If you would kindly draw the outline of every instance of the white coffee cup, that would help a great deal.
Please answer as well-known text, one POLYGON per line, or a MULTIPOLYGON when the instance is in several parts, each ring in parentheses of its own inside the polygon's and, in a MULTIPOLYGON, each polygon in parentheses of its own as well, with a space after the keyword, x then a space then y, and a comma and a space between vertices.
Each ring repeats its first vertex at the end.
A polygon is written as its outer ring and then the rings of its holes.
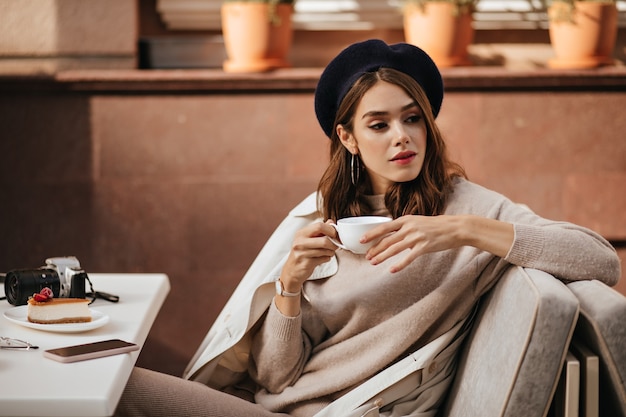
POLYGON ((339 219, 336 224, 331 224, 337 231, 340 242, 334 239, 330 239, 334 244, 346 250, 348 250, 356 254, 365 254, 370 247, 376 242, 372 241, 365 244, 360 243, 361 237, 370 230, 383 223, 391 221, 391 218, 380 216, 358 216, 339 219))

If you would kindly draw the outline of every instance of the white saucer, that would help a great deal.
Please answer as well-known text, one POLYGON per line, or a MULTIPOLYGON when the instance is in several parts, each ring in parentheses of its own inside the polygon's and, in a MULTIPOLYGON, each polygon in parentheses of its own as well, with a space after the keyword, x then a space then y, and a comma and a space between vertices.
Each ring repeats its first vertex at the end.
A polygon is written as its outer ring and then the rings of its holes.
POLYGON ((27 305, 12 308, 4 312, 4 317, 8 320, 12 322, 26 327, 44 331, 64 333, 73 333, 89 331, 104 326, 109 320, 109 316, 95 310, 90 309, 92 316, 92 322, 76 323, 54 324, 42 324, 29 322, 27 318, 27 305))

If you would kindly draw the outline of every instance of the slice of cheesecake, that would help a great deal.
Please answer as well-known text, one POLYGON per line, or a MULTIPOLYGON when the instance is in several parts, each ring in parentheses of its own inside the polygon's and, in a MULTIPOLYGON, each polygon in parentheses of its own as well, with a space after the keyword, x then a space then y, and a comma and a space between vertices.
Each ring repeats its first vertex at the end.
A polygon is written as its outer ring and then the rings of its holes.
POLYGON ((92 320, 90 308, 88 308, 89 300, 78 298, 55 298, 44 301, 37 301, 33 298, 28 299, 27 317, 28 321, 33 323, 46 324, 76 323, 89 322, 92 320))

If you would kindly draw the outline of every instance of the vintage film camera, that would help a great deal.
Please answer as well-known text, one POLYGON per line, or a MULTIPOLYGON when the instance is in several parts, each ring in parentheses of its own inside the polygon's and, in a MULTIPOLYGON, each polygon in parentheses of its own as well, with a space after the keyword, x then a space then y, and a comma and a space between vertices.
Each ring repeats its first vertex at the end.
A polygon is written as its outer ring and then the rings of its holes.
POLYGON ((36 269, 26 269, 9 271, 6 275, 4 284, 5 294, 8 302, 16 306, 26 304, 30 296, 41 291, 44 287, 48 287, 53 291, 54 297, 69 298, 86 298, 86 283, 89 279, 85 271, 80 268, 80 264, 77 258, 72 256, 66 257, 55 257, 46 259, 45 263, 46 265, 36 269))

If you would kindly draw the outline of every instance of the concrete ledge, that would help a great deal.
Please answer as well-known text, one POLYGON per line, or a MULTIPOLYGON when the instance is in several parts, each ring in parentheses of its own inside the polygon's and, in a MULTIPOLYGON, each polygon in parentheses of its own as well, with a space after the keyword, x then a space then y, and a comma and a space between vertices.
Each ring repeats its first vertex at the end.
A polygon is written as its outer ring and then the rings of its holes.
MULTIPOLYGON (((55 74, 22 74, 0 73, 0 91, 20 91, 25 89, 79 91, 151 91, 155 92, 170 91, 186 92, 257 91, 261 92, 276 91, 310 92, 315 90, 322 68, 292 68, 263 73, 240 74, 226 73, 219 69, 185 70, 74 70, 62 71, 55 74)), ((558 91, 568 90, 581 91, 626 91, 626 66, 613 66, 589 70, 560 71, 547 69, 525 70, 509 70, 497 67, 472 67, 443 69, 442 73, 447 91, 523 91, 527 90, 558 91)))

